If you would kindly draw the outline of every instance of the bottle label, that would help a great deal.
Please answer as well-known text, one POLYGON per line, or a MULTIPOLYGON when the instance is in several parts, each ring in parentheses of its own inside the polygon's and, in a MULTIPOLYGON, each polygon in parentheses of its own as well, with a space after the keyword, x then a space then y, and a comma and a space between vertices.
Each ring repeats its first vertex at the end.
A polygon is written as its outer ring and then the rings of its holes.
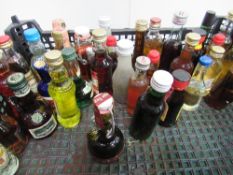
POLYGON ((44 117, 42 116, 44 115, 38 112, 35 112, 31 117, 33 123, 38 124, 40 124, 43 120, 44 117))
POLYGON ((91 71, 92 83, 93 90, 95 94, 99 94, 99 85, 97 72, 93 71, 91 71))
MULTIPOLYGON (((52 115, 50 119, 44 124, 41 126, 37 128, 31 129, 29 129, 29 131, 33 137, 33 138, 38 139, 43 138, 47 136, 53 132, 57 125, 57 123, 53 115, 52 115)), ((34 118, 35 122, 39 122, 40 120, 40 116, 39 118, 37 114, 36 116, 38 117, 35 120, 34 118)), ((41 114, 39 115, 42 117, 44 117, 41 114)))
POLYGON ((37 93, 38 92, 37 87, 37 82, 31 70, 29 71, 25 74, 25 78, 26 78, 30 87, 32 91, 32 92, 37 93))

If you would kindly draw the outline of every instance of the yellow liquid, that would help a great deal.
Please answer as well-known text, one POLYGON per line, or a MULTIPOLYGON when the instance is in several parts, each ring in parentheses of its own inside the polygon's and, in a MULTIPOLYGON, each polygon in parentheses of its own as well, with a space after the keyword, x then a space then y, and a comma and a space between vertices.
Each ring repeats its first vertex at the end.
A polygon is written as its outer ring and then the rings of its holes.
POLYGON ((57 113, 57 117, 58 121, 63 127, 68 128, 72 128, 79 124, 80 120, 80 110, 77 105, 75 94, 75 87, 74 83, 71 79, 67 79, 64 83, 60 84, 51 82, 49 85, 48 90, 49 93, 55 102, 56 109, 57 113))

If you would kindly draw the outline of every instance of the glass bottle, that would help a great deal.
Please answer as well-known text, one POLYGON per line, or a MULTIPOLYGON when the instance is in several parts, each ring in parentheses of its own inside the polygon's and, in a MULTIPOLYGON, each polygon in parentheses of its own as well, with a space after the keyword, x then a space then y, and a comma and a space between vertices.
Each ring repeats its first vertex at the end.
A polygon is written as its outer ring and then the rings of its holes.
POLYGON ((66 25, 64 21, 65 20, 60 19, 56 19, 52 21, 52 36, 54 40, 55 44, 55 49, 61 50, 62 49, 65 47, 70 47, 69 35, 66 29, 66 25))
POLYGON ((0 115, 0 143, 1 143, 7 148, 14 153, 14 154, 19 155, 23 152, 28 142, 28 138, 23 132, 17 121, 12 117, 7 115, 0 115))
POLYGON ((66 68, 68 72, 69 77, 71 77, 75 83, 76 89, 75 96, 76 94, 77 103, 78 105, 81 109, 86 107, 90 105, 92 101, 93 91, 92 93, 92 88, 91 84, 81 78, 80 72, 77 60, 77 56, 73 47, 69 47, 71 48, 64 48, 62 51, 62 55, 64 59, 64 65, 66 68))
POLYGON ((111 29, 111 18, 108 16, 100 16, 98 20, 99 28, 105 29, 107 33, 107 37, 108 36, 112 34, 111 29))
POLYGON ((130 126, 130 135, 134 138, 140 140, 144 140, 148 138, 151 134, 152 133, 155 126, 163 115, 166 115, 167 107, 167 105, 164 99, 165 94, 169 91, 173 82, 173 78, 171 74, 169 72, 162 70, 157 70, 153 75, 150 85, 152 86, 147 90, 147 92, 140 96, 137 103, 132 120, 132 122, 130 126))
POLYGON ((97 95, 96 95, 93 100, 94 106, 94 112, 96 121, 96 125, 100 129, 94 128, 87 134, 88 146, 90 153, 98 160, 103 163, 109 163, 114 161, 118 159, 124 147, 124 137, 121 131, 115 124, 113 111, 113 99, 111 95, 107 93, 101 93, 97 95))
POLYGON ((95 56, 95 52, 94 52, 92 47, 88 47, 86 50, 87 55, 87 59, 91 66, 93 64, 95 56))
POLYGON ((109 57, 106 51, 106 32, 105 30, 100 28, 101 29, 96 29, 92 31, 94 45, 93 49, 95 53, 95 57, 91 67, 92 82, 93 88, 94 93, 97 94, 101 92, 107 92, 111 94, 113 93, 112 86, 112 60, 110 56, 109 57))
POLYGON ((191 74, 192 74, 194 67, 193 62, 193 58, 192 60, 194 53, 195 55, 195 46, 198 45, 199 41, 201 37, 199 34, 195 33, 187 33, 185 39, 185 45, 181 52, 180 56, 174 59, 171 64, 170 67, 170 72, 171 72, 177 69, 181 69, 185 70, 191 74))
POLYGON ((182 44, 183 28, 186 23, 188 16, 185 12, 181 11, 180 11, 176 13, 175 12, 173 19, 173 23, 175 26, 173 27, 174 29, 171 33, 168 39, 164 42, 161 56, 160 60, 160 64, 159 69, 161 69, 169 71, 170 65, 173 60, 174 59, 179 56, 182 48, 182 44), (175 33, 178 31, 178 34, 175 33))
POLYGON ((115 70, 116 70, 118 62, 117 57, 118 57, 117 55, 116 48, 117 44, 116 37, 112 35, 109 35, 107 38, 106 45, 107 47, 107 51, 108 55, 112 58, 113 64, 113 72, 112 70, 113 74, 115 70))
POLYGON ((10 75, 7 79, 7 83, 10 88, 14 91, 15 98, 12 98, 12 99, 14 103, 17 107, 19 111, 25 126, 26 126, 29 132, 35 140, 36 139, 41 139, 47 137, 52 134, 55 130, 57 125, 57 123, 54 116, 53 111, 49 105, 43 101, 38 99, 36 95, 30 90, 27 80, 25 78, 24 74, 20 73, 15 73, 10 75))
POLYGON ((146 76, 147 70, 149 69, 150 65, 150 59, 147 57, 143 56, 139 56, 136 60, 135 66, 136 70, 133 76, 130 77, 128 82, 127 107, 127 111, 129 115, 133 115, 137 102, 138 98, 147 90, 149 83, 149 82, 146 76))
POLYGON ((150 25, 149 30, 146 36, 144 42, 144 46, 143 53, 146 57, 147 56, 150 50, 155 49, 160 53, 162 52, 163 42, 162 37, 159 32, 160 27, 161 23, 161 19, 157 17, 154 17, 150 19, 150 25))
POLYGON ((150 60, 151 62, 150 61, 150 66, 147 72, 147 77, 150 83, 150 81, 152 76, 155 71, 159 69, 160 55, 160 53, 156 50, 150 50, 150 51, 147 56, 150 60))
POLYGON ((44 60, 45 47, 40 38, 40 36, 39 31, 35 28, 29 28, 24 31, 24 36, 26 40, 28 43, 30 51, 33 55, 31 59, 31 67, 34 72, 35 75, 38 75, 34 67, 35 61, 40 60, 44 60))
POLYGON ((183 109, 188 111, 192 111, 198 108, 198 107, 203 96, 206 96, 208 93, 209 86, 211 86, 211 84, 209 84, 209 79, 206 75, 206 73, 212 64, 213 60, 209 56, 205 55, 201 57, 200 57, 199 61, 195 69, 189 84, 185 91, 183 109))
POLYGON ((210 50, 211 47, 214 46, 223 46, 225 42, 226 37, 225 36, 223 33, 218 33, 214 35, 213 36, 210 42, 209 41, 209 45, 208 45, 206 50, 206 54, 209 54, 210 50))
POLYGON ((29 66, 24 58, 13 49, 13 45, 12 41, 8 35, 3 35, 1 36, 0 37, 0 48, 3 52, 6 57, 7 57, 7 61, 9 66, 10 71, 15 72, 20 72, 24 73, 27 80, 31 89, 34 93, 37 93, 37 82, 29 66))
POLYGON ((91 81, 91 76, 90 65, 91 67, 89 60, 88 62, 87 53, 87 48, 92 47, 92 38, 90 34, 90 30, 88 27, 84 26, 77 26, 75 29, 75 42, 76 52, 78 56, 78 61, 81 72, 81 75, 83 79, 87 81, 91 81))
POLYGON ((171 90, 169 97, 167 99, 168 109, 167 114, 160 118, 160 120, 159 124, 166 127, 170 127, 174 125, 177 121, 180 115, 184 101, 184 96, 185 90, 189 83, 191 76, 187 71, 180 69, 178 69, 172 72, 174 79, 174 81, 171 90))
POLYGON ((14 175, 17 171, 19 167, 19 161, 17 157, 15 156, 9 151, 0 143, 0 172, 1 175, 14 175))
POLYGON ((80 120, 80 109, 78 108, 77 101, 75 95, 75 85, 72 79, 68 77, 68 73, 66 69, 63 64, 63 60, 61 52, 58 50, 53 50, 45 53, 45 59, 49 67, 49 74, 51 78, 51 82, 49 84, 48 91, 50 95, 53 99, 54 100, 57 114, 57 119, 58 121, 63 127, 68 128, 72 128, 79 124, 80 120))
POLYGON ((127 90, 129 79, 132 75, 134 71, 133 70, 131 66, 131 57, 133 50, 133 42, 130 40, 125 39, 121 39, 117 44, 117 49, 118 59, 117 57, 118 62, 118 66, 116 70, 113 75, 112 79, 113 89, 113 96, 115 100, 119 103, 124 104, 126 104, 127 100, 127 90))
POLYGON ((144 43, 146 33, 148 26, 147 28, 148 24, 147 21, 143 19, 140 19, 136 21, 136 29, 135 27, 136 32, 135 41, 134 50, 132 58, 132 66, 135 71, 135 65, 136 59, 138 56, 142 56, 143 55, 144 43))

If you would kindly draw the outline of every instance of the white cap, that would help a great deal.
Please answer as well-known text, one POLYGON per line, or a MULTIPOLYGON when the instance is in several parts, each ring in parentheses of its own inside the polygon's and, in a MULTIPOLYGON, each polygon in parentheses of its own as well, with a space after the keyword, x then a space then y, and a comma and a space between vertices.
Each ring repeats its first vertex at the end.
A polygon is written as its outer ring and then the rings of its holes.
POLYGON ((89 35, 90 35, 90 29, 86 26, 77 26, 75 29, 75 34, 78 35, 84 36, 89 35))
POLYGON ((108 93, 104 92, 105 93, 100 93, 93 98, 95 99, 93 99, 95 107, 97 107, 97 109, 101 112, 111 111, 113 107, 113 103, 114 101, 112 96, 108 93))
POLYGON ((172 75, 168 72, 164 70, 158 70, 156 71, 155 71, 151 79, 151 80, 150 84, 152 88, 156 91, 161 93, 165 93, 169 91, 173 83, 174 79, 172 75))
POLYGON ((122 39, 117 42, 117 46, 116 50, 119 55, 127 56, 132 54, 133 52, 133 47, 134 49, 133 45, 134 43, 130 40, 126 39, 122 39))
POLYGON ((110 27, 111 18, 108 16, 100 16, 98 20, 99 26, 99 27, 103 28, 110 27))
POLYGON ((138 69, 144 71, 148 70, 150 66, 150 62, 151 62, 149 58, 145 56, 140 56, 136 58, 136 62, 135 65, 136 69, 138 69))
POLYGON ((173 23, 177 25, 181 25, 181 26, 186 24, 188 16, 188 14, 186 12, 182 11, 177 11, 179 12, 175 12, 173 18, 173 23))

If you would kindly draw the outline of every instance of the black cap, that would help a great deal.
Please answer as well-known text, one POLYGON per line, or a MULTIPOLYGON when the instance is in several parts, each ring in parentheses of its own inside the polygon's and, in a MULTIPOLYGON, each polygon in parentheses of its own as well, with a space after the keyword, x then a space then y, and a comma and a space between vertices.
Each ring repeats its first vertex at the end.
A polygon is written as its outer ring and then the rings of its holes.
POLYGON ((206 12, 206 13, 203 19, 201 26, 210 27, 214 24, 216 18, 216 14, 215 11, 209 10, 207 11, 206 12))

